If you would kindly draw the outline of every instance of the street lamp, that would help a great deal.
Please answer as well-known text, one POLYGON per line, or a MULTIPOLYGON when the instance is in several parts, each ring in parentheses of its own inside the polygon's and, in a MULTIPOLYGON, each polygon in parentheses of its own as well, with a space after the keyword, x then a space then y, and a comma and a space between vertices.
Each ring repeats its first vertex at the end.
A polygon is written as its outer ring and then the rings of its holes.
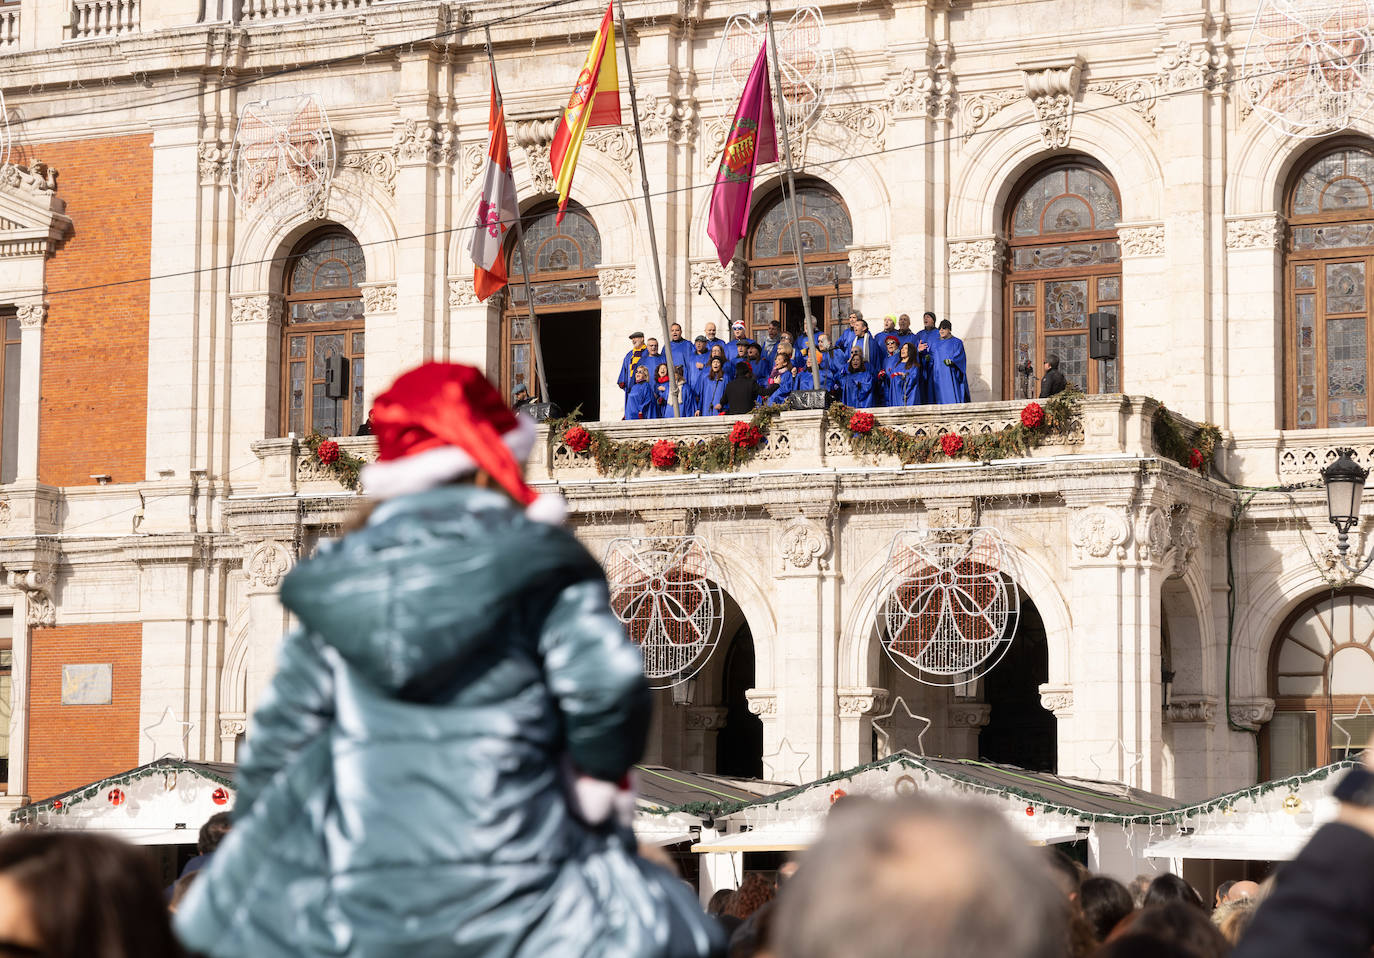
POLYGON ((1338 449, 1338 458, 1320 471, 1327 495, 1329 519, 1338 531, 1337 549, 1343 563, 1349 548, 1348 533, 1360 521, 1360 502, 1368 471, 1357 464, 1353 459, 1354 449, 1338 449))

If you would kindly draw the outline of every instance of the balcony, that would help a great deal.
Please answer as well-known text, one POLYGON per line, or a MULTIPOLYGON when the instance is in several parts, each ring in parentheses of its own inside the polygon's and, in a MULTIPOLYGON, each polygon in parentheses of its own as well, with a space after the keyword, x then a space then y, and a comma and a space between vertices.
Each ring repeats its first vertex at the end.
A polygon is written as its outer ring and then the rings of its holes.
POLYGON ((66 35, 67 39, 77 41, 109 38, 138 31, 140 19, 140 0, 73 0, 69 11, 66 35))
POLYGON ((241 10, 240 21, 246 25, 250 25, 280 20, 322 16, 358 11, 369 7, 372 0, 244 0, 241 10))
POLYGON ((12 3, 0 3, 0 53, 12 52, 18 49, 20 38, 19 30, 20 22, 20 3, 14 2, 12 3))
MULTIPOLYGON (((1169 457, 1155 440, 1155 417, 1161 407, 1155 400, 1137 396, 1083 396, 1067 429, 1028 452, 1031 459, 1066 457, 1169 457)), ((735 472, 844 470, 900 467, 895 454, 856 452, 846 431, 830 423, 821 411, 790 411, 773 419, 766 442, 752 457, 735 468, 735 472)), ((1024 401, 873 410, 880 424, 920 438, 950 433, 968 436, 996 432, 1018 423, 1024 401)), ((261 466, 255 495, 335 495, 342 489, 328 467, 319 464, 300 440, 274 439, 253 443, 261 466)), ((618 440, 656 441, 666 439, 681 447, 728 434, 739 417, 721 417, 587 424, 618 440)), ((590 453, 576 453, 561 443, 551 443, 548 426, 540 425, 540 437, 528 462, 527 477, 532 481, 597 479, 600 474, 590 453)), ((340 448, 369 461, 375 458, 375 442, 370 436, 339 439, 340 448)), ((1190 435, 1197 425, 1175 415, 1174 421, 1181 434, 1190 435)))

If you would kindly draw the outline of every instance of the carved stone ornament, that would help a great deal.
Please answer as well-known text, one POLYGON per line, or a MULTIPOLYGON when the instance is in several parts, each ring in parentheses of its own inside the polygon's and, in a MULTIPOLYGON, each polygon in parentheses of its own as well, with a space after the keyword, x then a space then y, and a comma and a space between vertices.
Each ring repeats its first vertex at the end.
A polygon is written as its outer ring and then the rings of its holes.
POLYGON ((926 500, 925 505, 926 525, 928 529, 968 530, 978 524, 978 508, 976 500, 926 500))
POLYGON ((1139 115, 1152 130, 1156 124, 1155 108, 1158 94, 1153 79, 1136 78, 1096 82, 1088 84, 1085 88, 1085 92, 1103 95, 1127 106, 1139 115))
POLYGON ((745 267, 737 261, 732 261, 729 267, 723 267, 715 260, 691 262, 691 285, 693 290, 699 289, 702 284, 711 289, 726 289, 743 288, 746 272, 745 267))
POLYGON ((232 153, 232 146, 218 141, 203 141, 198 146, 198 165, 201 184, 206 185, 215 185, 225 182, 228 175, 232 153))
POLYGON ((820 115, 820 120, 843 130, 847 135, 845 139, 851 141, 856 137, 866 140, 873 148, 881 150, 886 147, 886 133, 888 125, 888 114, 884 109, 870 105, 861 104, 853 106, 831 107, 824 109, 820 115))
POLYGON ((245 574, 250 587, 261 589, 275 589, 294 563, 294 558, 289 550, 279 542, 268 540, 257 545, 249 556, 244 566, 245 574))
POLYGON ((379 285, 361 287, 365 315, 371 315, 382 313, 394 313, 397 309, 397 286, 393 284, 383 284, 379 285))
POLYGON ((824 558, 828 555, 830 548, 830 537, 823 527, 812 520, 798 515, 790 520, 779 537, 779 549, 783 559, 783 568, 791 567, 801 569, 810 567, 813 561, 817 562, 818 568, 824 568, 824 558))
POLYGON ((542 193, 557 193, 557 185, 551 170, 549 144, 545 143, 532 143, 524 147, 528 172, 532 183, 536 191, 542 193))
POLYGON ((451 163, 456 154, 456 135, 452 129, 412 118, 404 121, 395 128, 394 137, 396 154, 400 161, 411 163, 423 162, 434 163, 451 163))
POLYGON ((848 253, 851 275, 857 277, 874 277, 891 275, 891 255, 889 247, 872 247, 870 248, 851 248, 848 253))
POLYGON ((866 687, 839 688, 837 696, 838 714, 842 717, 856 717, 882 711, 886 706, 889 696, 888 690, 882 688, 866 687))
MULTIPOLYGON (((635 152, 634 143, 631 133, 626 129, 622 127, 591 130, 585 134, 584 144, 592 147, 605 155, 619 166, 626 175, 632 175, 636 169, 634 160, 635 152)), ((690 131, 685 138, 690 139, 690 131)))
POLYGON ((1135 523, 1134 534, 1137 558, 1159 563, 1172 577, 1183 573, 1199 545, 1199 537, 1195 524, 1189 521, 1190 510, 1188 506, 1179 504, 1167 509, 1152 507, 1142 512, 1135 523))
POLYGON ((1072 712, 1074 701, 1073 689, 1069 686, 1055 686, 1046 684, 1039 686, 1040 701, 1043 708, 1053 713, 1059 718, 1072 712))
POLYGON ((220 734, 222 739, 232 739, 238 736, 246 733, 246 721, 243 719, 232 719, 226 718, 220 720, 220 734))
POLYGON ((1165 252, 1165 229, 1163 225, 1132 226, 1118 226, 1118 239, 1123 258, 1130 258, 1163 256, 1165 252))
POLYGON ((1022 99, 1024 94, 1019 90, 1004 90, 966 95, 961 93, 960 98, 961 105, 960 112, 963 130, 963 140, 967 142, 997 113, 1007 106, 1022 99))
MULTIPOLYGON (((1315 556, 1311 555, 1306 543, 1293 550, 1294 556, 1300 561, 1314 561, 1322 571, 1339 579, 1349 574, 1348 569, 1343 565, 1339 548, 1339 535, 1336 529, 1325 525, 1323 520, 1325 528, 1319 527, 1315 530, 1318 542, 1315 556)), ((1359 557, 1365 553, 1366 545, 1366 530, 1357 525, 1349 531, 1347 542, 1348 549, 1345 561, 1350 562, 1352 557, 1359 557)))
POLYGON ((688 730, 703 731, 718 731, 725 727, 728 710, 725 706, 691 706, 686 709, 686 720, 685 725, 688 730))
POLYGON ((1274 700, 1266 697, 1254 697, 1241 699, 1231 699, 1228 711, 1228 718, 1233 725, 1251 731, 1256 731, 1272 719, 1275 705, 1274 700))
POLYGON ((634 295, 637 290, 636 271, 634 267, 623 267, 619 268, 605 268, 598 270, 598 284, 602 297, 625 296, 634 295))
POLYGON ((1283 217, 1276 213, 1267 213, 1248 217, 1228 219, 1226 223, 1226 237, 1225 241, 1227 249, 1260 249, 1273 250, 1279 247, 1283 241, 1285 221, 1283 217))
POLYGON ((987 270, 1001 271, 1005 262, 1005 244, 997 237, 966 242, 951 242, 949 248, 949 270, 954 271, 987 270))
POLYGON ((884 86, 885 110, 895 117, 914 117, 929 116, 945 120, 951 115, 954 99, 954 84, 947 70, 937 65, 928 71, 922 72, 910 67, 905 67, 896 75, 888 78, 884 86))
POLYGON ((343 155, 342 168, 356 170, 370 179, 384 192, 391 197, 395 194, 398 163, 398 149, 350 153, 343 155))
POLYGON ((987 724, 990 718, 991 704, 972 702, 953 702, 948 708, 948 723, 950 728, 963 729, 981 728, 987 724))
POLYGON ((1121 513, 1102 506, 1092 506, 1075 513, 1070 525, 1070 540, 1076 546, 1079 559, 1087 557, 1102 559, 1112 556, 1123 560, 1126 556, 1126 546, 1131 538, 1131 531, 1125 518, 1121 513))
POLYGON ((13 510, 8 500, 4 499, 0 499, 0 531, 7 530, 11 523, 13 518, 13 510))
POLYGON ((473 281, 454 279, 449 281, 449 308, 456 308, 480 305, 482 301, 477 298, 473 281))
POLYGON ((48 303, 29 303, 17 306, 17 317, 20 327, 29 329, 40 328, 44 325, 48 312, 48 303))
POLYGON ((752 714, 760 716, 773 716, 777 714, 777 694, 775 690, 750 689, 745 692, 749 710, 752 714))
POLYGON ((32 628, 47 628, 55 625, 55 604, 52 597, 52 589, 55 578, 53 569, 45 567, 36 567, 26 571, 10 571, 7 576, 8 585, 12 588, 24 592, 27 600, 26 624, 32 628))
POLYGON ((255 323, 263 323, 271 325, 281 325, 283 313, 283 302, 280 296, 272 295, 251 295, 231 298, 231 320, 232 324, 255 323))
POLYGON ((1218 712, 1218 703, 1214 697, 1203 695, 1186 695, 1182 696, 1172 696, 1166 707, 1166 720, 1173 724, 1203 724, 1210 725, 1215 722, 1218 712))
POLYGON ((485 168, 487 156, 487 146, 484 142, 479 144, 471 144, 462 149, 458 168, 459 177, 464 188, 481 176, 485 168))
POLYGON ((647 139, 669 139, 678 143, 686 142, 695 134, 697 110, 690 100, 685 101, 670 97, 650 94, 639 98, 639 117, 643 136, 647 139))
POLYGON ((1070 136, 1074 101, 1077 95, 1084 61, 1075 56, 1053 62, 1042 61, 1022 64, 1024 90, 1034 106, 1039 122, 1042 140, 1047 149, 1061 149, 1067 146, 1070 136))
POLYGON ((55 193, 57 186, 58 170, 38 160, 33 160, 27 168, 7 163, 0 167, 0 187, 22 190, 35 194, 55 193))
POLYGON ((1163 92, 1173 92, 1204 89, 1213 90, 1223 88, 1230 74, 1230 56, 1224 49, 1216 49, 1210 41, 1193 42, 1185 39, 1172 46, 1156 47, 1157 61, 1157 84, 1163 92))

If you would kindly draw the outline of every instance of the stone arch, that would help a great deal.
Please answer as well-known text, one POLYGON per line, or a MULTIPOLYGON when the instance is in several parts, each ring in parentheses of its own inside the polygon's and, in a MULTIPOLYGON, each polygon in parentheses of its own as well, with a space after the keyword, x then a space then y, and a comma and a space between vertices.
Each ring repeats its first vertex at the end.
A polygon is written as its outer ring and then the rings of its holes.
POLYGON ((720 577, 718 584, 737 605, 753 636, 756 660, 756 682, 760 688, 774 688, 777 660, 777 616, 770 603, 766 568, 759 568, 760 557, 722 538, 711 536, 707 530, 698 530, 707 540, 720 577))
POLYGON ((1200 570, 1194 564, 1182 575, 1166 580, 1161 593, 1162 616, 1168 623, 1174 673, 1173 692, 1179 694, 1212 694, 1218 687, 1216 672, 1215 639, 1212 620, 1204 611, 1209 607, 1202 599, 1206 591, 1200 570))
POLYGON ((1159 221, 1162 217, 1163 174, 1148 127, 1130 111, 1117 110, 1075 114, 1068 143, 1063 150, 1046 151, 1030 101, 1021 101, 998 114, 1003 126, 975 137, 967 159, 953 176, 947 226, 949 237, 1000 236, 1005 208, 1013 188, 1032 167, 1057 155, 1086 154, 1098 162, 1113 176, 1121 192, 1123 223, 1159 221))
POLYGON ((1332 586, 1303 550, 1302 561, 1297 561, 1270 580, 1247 583, 1247 593, 1251 598, 1245 605, 1245 611, 1234 624, 1235 641, 1231 650, 1231 698, 1268 697, 1268 663, 1280 626, 1289 615, 1302 604, 1321 594, 1331 592, 1332 586))
POLYGON ((1366 116, 1354 121, 1344 129, 1325 137, 1306 139, 1285 136, 1252 116, 1237 146, 1229 152, 1236 158, 1226 182, 1225 211, 1227 215, 1242 215, 1281 212, 1285 205, 1285 192, 1294 171, 1306 158, 1318 152, 1330 141, 1360 136, 1374 140, 1374 117, 1366 116))

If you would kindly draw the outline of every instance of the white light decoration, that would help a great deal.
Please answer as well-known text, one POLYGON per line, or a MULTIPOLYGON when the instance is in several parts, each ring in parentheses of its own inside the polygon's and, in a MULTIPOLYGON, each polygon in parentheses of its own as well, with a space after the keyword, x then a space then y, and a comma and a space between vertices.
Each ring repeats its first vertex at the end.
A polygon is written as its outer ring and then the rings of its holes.
POLYGON ((10 163, 12 143, 12 133, 6 104, 2 93, 0 93, 0 168, 10 163))
MULTIPOLYGON (((822 110, 834 84, 835 60, 821 12, 816 6, 800 6, 785 23, 775 23, 777 50, 789 131, 794 133, 806 129, 822 110)), ((726 23, 713 74, 713 87, 720 112, 727 122, 733 115, 749 74, 767 35, 766 22, 761 15, 737 14, 726 23)))
POLYGON ((1295 137, 1316 137, 1347 127, 1370 109, 1374 84, 1374 64, 1371 60, 1371 49, 1374 45, 1374 4, 1369 0, 1260 0, 1244 54, 1242 90, 1259 118, 1279 132, 1295 137))
POLYGON ((701 537, 617 538, 609 544, 604 562, 613 612, 624 625, 629 639, 641 648, 644 672, 652 687, 660 689, 678 685, 693 677, 705 664, 719 639, 723 623, 723 597, 710 551, 701 537))
POLYGON ((968 684, 990 671, 1005 654, 1014 636, 1020 605, 1019 587, 1009 569, 1010 556, 997 532, 986 528, 901 531, 892 540, 879 594, 878 615, 882 645, 893 662, 905 673, 925 685, 944 687, 968 684))
POLYGON ((324 106, 313 93, 300 96, 246 103, 241 111, 232 150, 232 187, 241 209, 282 218, 301 213, 323 217, 328 202, 336 161, 335 141, 324 106))
POLYGON ((875 758, 885 758, 900 749, 893 747, 894 734, 902 730, 895 728, 888 729, 888 719, 895 719, 898 706, 904 711, 909 722, 918 722, 924 724, 916 735, 916 745, 915 754, 925 756, 924 737, 934 723, 925 716, 914 713, 903 697, 898 695, 894 700, 891 708, 885 714, 875 717, 870 724, 877 740, 879 753, 875 758))

